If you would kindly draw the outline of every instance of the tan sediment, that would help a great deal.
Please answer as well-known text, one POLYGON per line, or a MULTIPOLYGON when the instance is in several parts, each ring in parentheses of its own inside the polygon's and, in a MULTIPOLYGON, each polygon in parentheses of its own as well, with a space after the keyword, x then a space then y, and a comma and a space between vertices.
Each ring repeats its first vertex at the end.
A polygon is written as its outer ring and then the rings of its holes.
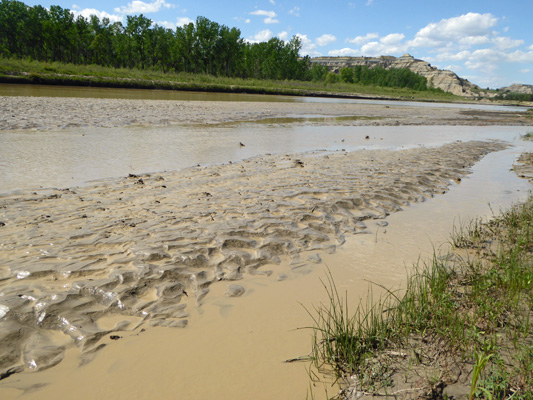
MULTIPOLYGON (((25 129, 50 129, 80 127, 113 127, 131 125, 204 124, 208 125, 238 121, 254 121, 262 119, 311 115, 329 117, 352 117, 353 119, 336 120, 336 124, 349 125, 532 125, 533 121, 526 115, 514 112, 465 110, 460 108, 426 107, 417 107, 397 105, 384 106, 375 104, 326 103, 234 102, 199 101, 178 101, 109 99, 0 96, 0 130, 25 129)), ((314 124, 320 124, 324 122, 319 119, 314 124)))
MULTIPOLYGON (((293 332, 302 339, 284 344, 279 329, 287 331, 303 325, 301 303, 320 298, 321 284, 308 272, 324 269, 323 263, 349 236, 366 234, 368 224, 380 223, 388 214, 447 191, 449 185, 469 172, 470 167, 486 154, 506 147, 502 143, 458 142, 437 148, 396 151, 319 152, 296 155, 256 157, 243 162, 104 181, 74 189, 21 192, 0 198, 0 312, 6 312, 0 320, 0 374, 13 374, 0 381, 0 397, 7 398, 26 392, 26 398, 77 397, 151 398, 155 392, 166 398, 176 391, 178 398, 217 398, 224 386, 223 398, 289 398, 306 376, 305 367, 295 369, 268 358, 268 346, 286 347, 275 355, 298 356, 307 353, 309 344, 303 331, 293 332), (221 370, 236 374, 248 369, 264 377, 254 393, 232 387, 238 379, 210 385, 209 375, 221 370), (263 311, 286 306, 283 324, 256 323, 263 311), (254 329, 271 330, 264 349, 238 345, 252 340, 254 329), (269 379, 283 374, 296 384, 272 389, 269 379), (102 385, 83 391, 76 389, 89 377, 102 385), (201 329, 171 329, 189 324, 203 324, 201 329), (145 376, 159 376, 152 381, 131 383, 145 376), (165 353, 164 363, 152 355, 165 353), (215 337, 208 327, 217 324, 215 337), (184 388, 183 381, 197 382, 184 388), (247 365, 233 368, 234 361, 247 365)), ((210 124, 298 115, 357 116, 375 118, 338 120, 349 125, 367 124, 491 124, 494 118, 484 115, 480 119, 453 109, 420 109, 391 106, 332 104, 222 103, 127 100, 0 98, 0 129, 52 129, 70 126, 109 127, 136 124, 210 124)), ((523 124, 513 112, 499 124, 523 124)))
POLYGON ((261 276, 271 282, 293 279, 312 270, 324 254, 333 253, 345 240, 345 235, 365 234, 367 221, 384 218, 408 205, 445 192, 452 181, 464 176, 472 165, 486 154, 504 148, 504 144, 487 142, 457 142, 437 148, 422 148, 400 151, 369 151, 303 154, 298 156, 261 156, 238 163, 196 168, 156 175, 131 176, 123 179, 106 181, 77 189, 19 193, 0 198, 0 232, 1 304, 9 309, 0 324, 0 371, 44 370, 60 363, 68 350, 76 348, 82 365, 90 362, 98 351, 111 341, 110 336, 137 332, 152 327, 185 327, 211 298, 247 295, 245 283, 255 276, 261 276))

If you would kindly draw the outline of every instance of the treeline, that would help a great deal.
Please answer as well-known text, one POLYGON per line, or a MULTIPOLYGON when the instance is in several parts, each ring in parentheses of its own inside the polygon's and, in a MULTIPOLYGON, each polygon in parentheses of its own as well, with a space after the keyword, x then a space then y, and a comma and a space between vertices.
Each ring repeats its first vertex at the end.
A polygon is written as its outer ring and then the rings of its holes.
POLYGON ((427 90, 427 79, 406 69, 395 69, 387 70, 381 67, 371 68, 359 66, 341 69, 340 74, 329 72, 327 67, 311 63, 309 57, 300 57, 301 43, 297 36, 286 42, 278 38, 273 38, 265 42, 251 43, 244 40, 239 29, 221 25, 204 17, 198 17, 195 22, 173 29, 160 26, 144 16, 127 16, 125 26, 120 22, 111 23, 108 18, 75 16, 69 9, 53 6, 47 9, 39 5, 31 7, 17 0, 0 0, 0 57, 12 57, 42 61, 78 64, 92 64, 116 68, 148 69, 165 72, 181 72, 240 78, 313 81, 332 83, 339 82, 390 87, 404 87, 416 90, 427 90))
POLYGON ((125 26, 120 22, 111 23, 107 18, 100 19, 94 15, 87 19, 79 15, 75 17, 71 10, 52 5, 49 10, 39 5, 31 7, 19 1, 0 0, 0 56, 27 58, 42 61, 54 61, 77 64, 94 64, 118 68, 133 68, 192 73, 202 73, 220 76, 267 79, 305 79, 309 73, 309 58, 300 58, 301 41, 296 37, 287 43, 275 37, 263 43, 248 43, 242 39, 240 30, 222 25, 200 16, 197 21, 172 30, 155 24, 143 15, 127 16, 125 26))
POLYGON ((500 100, 525 101, 532 102, 533 100, 533 94, 519 93, 513 92, 509 92, 507 93, 502 93, 495 96, 494 98, 500 100))
POLYGON ((329 71, 325 65, 313 64, 311 71, 311 79, 319 81, 324 80, 328 83, 333 83, 337 82, 350 83, 365 85, 372 85, 384 87, 395 87, 408 88, 419 91, 428 90, 427 78, 417 74, 406 68, 398 69, 386 69, 380 66, 372 67, 358 65, 353 67, 347 67, 341 68, 338 75, 329 71))

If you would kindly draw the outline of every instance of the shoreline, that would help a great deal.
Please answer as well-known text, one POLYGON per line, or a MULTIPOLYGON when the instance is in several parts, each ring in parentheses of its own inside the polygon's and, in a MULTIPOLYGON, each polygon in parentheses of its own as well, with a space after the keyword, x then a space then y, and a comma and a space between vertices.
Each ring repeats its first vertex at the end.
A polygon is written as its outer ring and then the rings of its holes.
MULTIPOLYGON (((387 216, 409 206, 443 194, 469 174, 473 166, 486 155, 506 148, 504 142, 459 141, 436 147, 401 150, 362 150, 349 152, 264 155, 236 162, 151 174, 142 174, 90 183, 82 187, 33 192, 25 190, 0 197, 0 282, 2 313, 0 320, 0 353, 2 357, 0 388, 27 391, 38 376, 30 371, 60 371, 68 361, 70 367, 91 366, 103 349, 127 349, 128 342, 115 346, 120 337, 142 335, 149 328, 151 339, 167 328, 164 338, 180 334, 181 330, 202 317, 202 305, 216 305, 221 298, 220 315, 230 311, 232 302, 246 302, 254 293, 253 280, 260 279, 260 285, 279 289, 284 282, 298 282, 316 269, 350 237, 373 237, 373 231, 387 232, 387 216), (75 361, 67 355, 76 352, 75 361)), ((13 101, 0 96, 0 109, 20 111, 0 121, 0 129, 35 131, 81 126, 98 127, 202 123, 208 118, 206 126, 296 114, 342 116, 380 116, 381 120, 356 119, 340 121, 348 126, 381 123, 386 126, 398 124, 491 125, 495 120, 529 126, 531 120, 512 113, 465 113, 461 110, 437 108, 405 112, 405 107, 341 104, 319 104, 233 103, 100 100, 67 99, 48 101, 20 97, 13 101)), ((249 328, 243 326, 238 329, 245 339, 249 328)), ((150 341, 144 340, 141 352, 149 348, 150 341)))
POLYGON ((533 125, 533 113, 526 113, 507 111, 475 110, 457 108, 431 107, 410 107, 399 105, 352 104, 341 103, 325 104, 321 103, 237 102, 158 100, 101 99, 81 98, 48 98, 44 101, 38 97, 0 96, 0 115, 4 116, 0 121, 0 130, 40 130, 93 127, 102 128, 142 125, 160 126, 171 125, 206 126, 229 123, 240 123, 287 117, 297 123, 324 125, 324 119, 299 121, 293 116, 317 115, 333 119, 338 118, 334 123, 346 126, 368 126, 379 125, 386 126, 409 125, 467 125, 478 126, 491 125, 528 126, 533 125))

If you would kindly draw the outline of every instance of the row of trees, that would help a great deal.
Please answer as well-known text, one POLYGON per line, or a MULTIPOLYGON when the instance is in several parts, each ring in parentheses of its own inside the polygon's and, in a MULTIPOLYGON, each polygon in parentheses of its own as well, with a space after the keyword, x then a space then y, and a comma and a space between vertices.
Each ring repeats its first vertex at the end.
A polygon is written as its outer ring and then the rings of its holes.
POLYGON ((287 43, 277 38, 261 43, 248 43, 242 39, 240 30, 221 25, 204 17, 198 17, 197 21, 172 30, 155 24, 143 15, 127 16, 125 26, 120 22, 111 23, 107 18, 100 19, 94 15, 87 19, 80 15, 76 16, 69 10, 54 5, 47 9, 41 6, 30 7, 19 1, 0 0, 0 55, 34 59, 42 61, 55 61, 78 64, 96 64, 104 66, 162 70, 168 71, 198 73, 245 78, 292 79, 304 79, 308 76, 309 58, 299 58, 301 43, 297 36, 287 43))
POLYGON ((495 96, 494 98, 498 100, 503 100, 522 101, 533 101, 533 94, 521 93, 511 92, 507 92, 509 93, 501 93, 495 96))
POLYGON ((195 22, 177 28, 173 30, 155 24, 143 15, 127 16, 125 26, 120 22, 111 23, 107 18, 100 19, 94 15, 87 19, 80 15, 76 16, 69 10, 54 5, 47 9, 39 5, 32 7, 16 0, 0 0, 0 56, 27 58, 48 62, 55 61, 77 64, 94 64, 111 67, 120 67, 207 74, 232 77, 286 80, 306 80, 368 84, 383 86, 407 87, 418 90, 427 90, 427 79, 406 69, 390 70, 357 66, 353 68, 342 68, 339 75, 329 72, 327 67, 315 64, 311 67, 310 58, 298 56, 303 45, 296 35, 288 42, 273 38, 265 42, 251 43, 244 40, 239 29, 221 25, 204 17, 198 17, 195 22))

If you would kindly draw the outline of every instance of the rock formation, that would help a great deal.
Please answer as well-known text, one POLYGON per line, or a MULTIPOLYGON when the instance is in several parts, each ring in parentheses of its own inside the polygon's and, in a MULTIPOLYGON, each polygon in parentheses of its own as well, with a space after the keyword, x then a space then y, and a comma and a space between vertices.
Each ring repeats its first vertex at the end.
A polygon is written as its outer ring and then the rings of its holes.
POLYGON ((472 97, 478 96, 474 92, 480 88, 467 80, 459 77, 454 72, 446 70, 441 70, 432 66, 428 62, 417 59, 408 54, 406 54, 399 58, 391 56, 371 57, 319 57, 310 59, 313 64, 318 64, 327 66, 329 70, 337 73, 342 67, 352 67, 358 65, 367 66, 371 68, 378 66, 388 69, 393 68, 406 68, 414 72, 427 78, 428 84, 459 96, 472 97))
POLYGON ((504 87, 500 88, 501 93, 502 92, 508 92, 524 94, 533 94, 533 85, 518 84, 514 84, 507 87, 504 87))

